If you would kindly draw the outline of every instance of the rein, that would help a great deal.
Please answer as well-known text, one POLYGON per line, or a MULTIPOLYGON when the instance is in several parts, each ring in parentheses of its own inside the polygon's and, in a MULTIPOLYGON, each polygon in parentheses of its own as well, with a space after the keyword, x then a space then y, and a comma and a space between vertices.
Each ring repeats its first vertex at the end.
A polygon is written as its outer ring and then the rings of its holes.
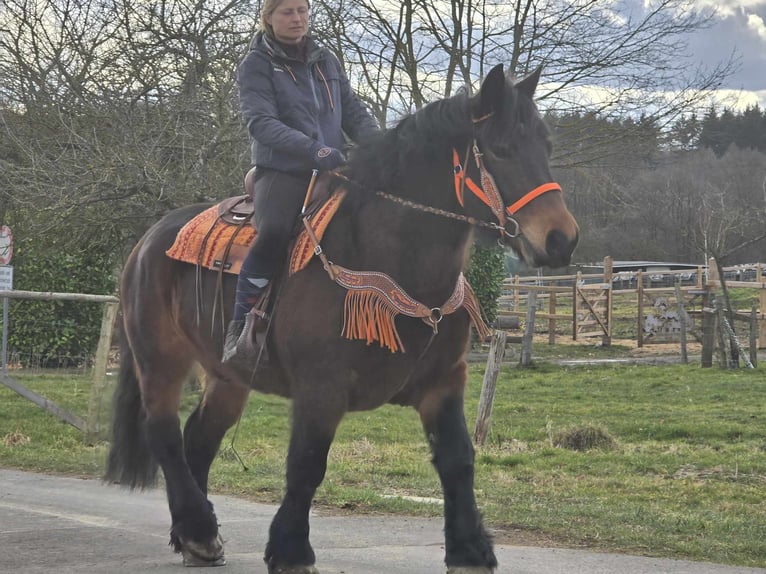
MULTIPOLYGON (((516 237, 520 234, 519 225, 513 234, 509 233, 505 228, 497 223, 481 220, 474 217, 456 213, 438 208, 422 204, 409 200, 379 190, 372 192, 377 196, 411 209, 464 222, 470 225, 494 230, 511 238, 516 237)), ((365 189, 362 185, 345 175, 336 171, 332 171, 333 176, 337 177, 353 185, 359 189, 365 189)))

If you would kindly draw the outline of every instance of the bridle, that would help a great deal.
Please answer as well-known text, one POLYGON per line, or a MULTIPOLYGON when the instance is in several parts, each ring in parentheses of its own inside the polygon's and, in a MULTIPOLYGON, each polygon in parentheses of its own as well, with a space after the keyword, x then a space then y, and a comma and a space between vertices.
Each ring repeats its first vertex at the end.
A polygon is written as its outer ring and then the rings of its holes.
MULTIPOLYGON (((540 185, 528 192, 521 198, 509 206, 505 205, 493 177, 487 169, 483 161, 483 154, 480 150, 475 136, 473 142, 467 147, 463 164, 461 164, 457 150, 452 148, 455 191, 458 202, 464 208, 464 191, 466 187, 479 199, 488 206, 496 218, 502 231, 500 236, 518 237, 521 231, 519 222, 513 216, 525 206, 541 195, 549 191, 557 190, 561 191, 560 185, 555 182, 548 182, 540 185), (480 185, 473 181, 467 174, 463 166, 468 163, 471 152, 480 174, 480 185), (511 221, 514 225, 514 232, 508 232, 505 225, 511 221)), ((474 124, 480 123, 492 115, 491 113, 472 120, 474 124)))
MULTIPOLYGON (((480 174, 480 184, 475 183, 465 172, 457 151, 453 148, 453 168, 456 194, 458 202, 464 208, 464 191, 466 187, 484 203, 490 207, 498 223, 483 220, 415 202, 378 190, 373 193, 378 196, 409 208, 465 222, 471 225, 491 229, 499 232, 501 238, 515 238, 521 235, 521 226, 513 216, 530 202, 548 191, 562 190, 557 182, 548 182, 540 185, 528 192, 521 198, 509 206, 505 206, 493 177, 484 164, 476 137, 466 150, 464 164, 468 162, 471 151, 480 174), (510 220, 514 225, 514 232, 509 232, 505 226, 510 220)), ((362 186, 339 171, 332 171, 333 175, 362 188, 362 186)), ((492 112, 481 117, 472 119, 473 124, 477 124, 490 117, 492 112)))

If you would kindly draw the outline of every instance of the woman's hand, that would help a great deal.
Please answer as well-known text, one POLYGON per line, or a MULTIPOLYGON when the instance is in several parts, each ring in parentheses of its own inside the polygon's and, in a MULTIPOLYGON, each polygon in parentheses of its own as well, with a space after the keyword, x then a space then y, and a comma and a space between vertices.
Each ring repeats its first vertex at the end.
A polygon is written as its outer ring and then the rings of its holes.
POLYGON ((330 171, 344 164, 346 160, 344 156, 340 150, 326 146, 319 148, 315 154, 316 162, 321 171, 330 171))

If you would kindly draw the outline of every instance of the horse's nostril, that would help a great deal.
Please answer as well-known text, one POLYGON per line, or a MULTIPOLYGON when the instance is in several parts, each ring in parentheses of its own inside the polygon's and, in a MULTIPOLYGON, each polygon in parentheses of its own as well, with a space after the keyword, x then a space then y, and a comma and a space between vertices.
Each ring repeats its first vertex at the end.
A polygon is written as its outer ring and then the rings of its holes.
POLYGON ((550 267, 561 267, 569 264, 572 253, 578 241, 578 234, 571 237, 559 230, 553 230, 548 233, 546 240, 546 251, 551 261, 550 267))

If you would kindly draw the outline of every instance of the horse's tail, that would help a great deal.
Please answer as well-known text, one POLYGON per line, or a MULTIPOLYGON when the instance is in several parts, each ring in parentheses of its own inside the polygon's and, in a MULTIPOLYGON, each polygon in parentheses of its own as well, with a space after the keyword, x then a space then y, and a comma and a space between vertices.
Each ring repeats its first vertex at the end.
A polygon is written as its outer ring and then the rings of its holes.
POLYGON ((112 430, 112 438, 104 481, 116 483, 131 489, 140 489, 151 486, 156 482, 158 465, 149 448, 144 427, 146 414, 143 408, 137 374, 135 368, 133 353, 126 336, 124 326, 121 321, 120 338, 120 361, 118 381, 113 397, 112 430))

